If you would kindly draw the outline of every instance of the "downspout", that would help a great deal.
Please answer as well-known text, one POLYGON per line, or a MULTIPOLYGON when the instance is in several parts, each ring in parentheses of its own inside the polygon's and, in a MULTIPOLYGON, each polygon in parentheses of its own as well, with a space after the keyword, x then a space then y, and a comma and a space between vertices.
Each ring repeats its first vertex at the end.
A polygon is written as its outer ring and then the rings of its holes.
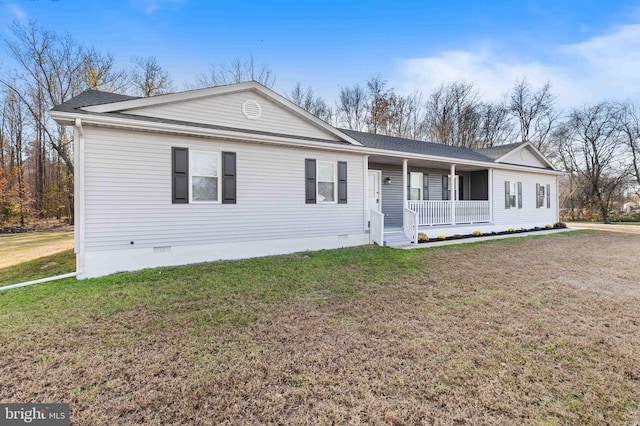
POLYGON ((75 277, 80 273, 78 271, 70 273, 51 277, 34 280, 16 284, 0 287, 0 291, 2 291, 31 285, 36 284, 52 281, 68 278, 75 277))
POLYGON ((556 176, 556 195, 555 199, 556 203, 556 222, 560 222, 560 194, 559 190, 560 186, 560 176, 556 176))
POLYGON ((84 181, 83 177, 84 173, 84 134, 80 118, 76 118, 74 129, 74 157, 76 160, 74 171, 74 214, 75 220, 74 243, 74 251, 76 254, 76 271, 71 273, 64 274, 0 287, 0 291, 63 279, 68 278, 75 277, 81 274, 84 264, 84 181))
POLYGON ((84 180, 85 156, 84 144, 85 140, 81 119, 76 117, 74 129, 74 156, 76 160, 74 180, 74 208, 75 226, 74 230, 75 240, 76 266, 76 271, 80 274, 84 270, 85 262, 85 178, 84 180))

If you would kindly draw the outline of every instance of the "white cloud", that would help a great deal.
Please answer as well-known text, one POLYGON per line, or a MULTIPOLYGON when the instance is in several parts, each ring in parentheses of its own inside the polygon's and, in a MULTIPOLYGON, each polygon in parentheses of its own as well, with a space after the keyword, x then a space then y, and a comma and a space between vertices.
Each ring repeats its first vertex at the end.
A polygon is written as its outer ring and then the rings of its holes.
POLYGON ((8 6, 14 18, 15 19, 19 21, 26 21, 28 18, 28 14, 21 9, 21 8, 14 4, 8 4, 8 6))
POLYGON ((143 10, 145 13, 150 14, 158 10, 164 8, 168 4, 176 4, 181 2, 183 0, 132 0, 132 4, 136 7, 143 10))
POLYGON ((498 52, 487 43, 477 50, 467 50, 445 51, 435 56, 423 58, 413 58, 400 62, 397 77, 393 82, 398 89, 407 92, 418 89, 426 93, 441 84, 456 80, 465 80, 474 83, 486 99, 496 100, 511 89, 515 81, 524 77, 535 87, 550 81, 557 96, 559 105, 565 107, 608 99, 640 99, 640 24, 615 27, 611 32, 574 44, 548 47, 546 55, 535 61, 526 60, 516 52, 498 52))

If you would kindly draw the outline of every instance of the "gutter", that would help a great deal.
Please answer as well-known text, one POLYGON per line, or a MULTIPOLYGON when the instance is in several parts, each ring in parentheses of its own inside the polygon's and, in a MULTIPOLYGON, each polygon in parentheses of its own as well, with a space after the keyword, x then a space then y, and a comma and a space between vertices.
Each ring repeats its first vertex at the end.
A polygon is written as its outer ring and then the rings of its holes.
POLYGON ((0 287, 0 291, 3 291, 15 288, 23 287, 31 285, 36 284, 53 281, 62 279, 74 277, 81 273, 81 271, 78 271, 70 273, 51 277, 34 280, 16 284, 0 287))
MULTIPOLYGON (((82 118, 82 124, 129 129, 143 131, 220 139, 238 142, 261 143, 268 144, 346 152, 369 155, 381 155, 390 157, 453 163, 484 168, 495 168, 499 169, 524 171, 543 174, 561 175, 564 173, 554 170, 533 168, 524 166, 510 165, 502 163, 487 162, 448 157, 412 153, 401 151, 391 151, 361 146, 334 146, 319 142, 297 140, 293 141, 273 136, 242 133, 216 129, 194 128, 193 126, 152 122, 133 118, 108 117, 92 115, 88 115, 82 118)), ((49 115, 55 120, 59 122, 73 123, 77 125, 79 118, 77 113, 54 111, 50 111, 49 115)))

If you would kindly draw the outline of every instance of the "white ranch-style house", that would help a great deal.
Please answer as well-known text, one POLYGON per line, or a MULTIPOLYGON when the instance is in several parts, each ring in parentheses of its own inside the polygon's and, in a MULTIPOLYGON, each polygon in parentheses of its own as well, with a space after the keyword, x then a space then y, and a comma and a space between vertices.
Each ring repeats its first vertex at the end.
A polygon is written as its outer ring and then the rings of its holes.
POLYGON ((519 143, 475 151, 469 149, 334 128, 256 81, 143 98, 89 90, 49 111, 58 124, 74 126, 76 250, 78 278, 94 277, 127 270, 370 244, 399 245, 416 243, 419 231, 431 237, 543 226, 558 221, 558 178, 561 174, 530 143, 519 143))

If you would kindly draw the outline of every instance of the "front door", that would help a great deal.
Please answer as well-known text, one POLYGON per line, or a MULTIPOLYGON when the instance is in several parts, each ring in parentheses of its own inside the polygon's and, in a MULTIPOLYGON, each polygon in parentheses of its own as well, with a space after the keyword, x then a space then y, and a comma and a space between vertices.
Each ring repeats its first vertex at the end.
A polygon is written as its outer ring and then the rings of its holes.
POLYGON ((369 170, 368 173, 367 189, 368 197, 367 223, 370 223, 370 211, 373 210, 381 212, 381 171, 377 170, 369 170))

